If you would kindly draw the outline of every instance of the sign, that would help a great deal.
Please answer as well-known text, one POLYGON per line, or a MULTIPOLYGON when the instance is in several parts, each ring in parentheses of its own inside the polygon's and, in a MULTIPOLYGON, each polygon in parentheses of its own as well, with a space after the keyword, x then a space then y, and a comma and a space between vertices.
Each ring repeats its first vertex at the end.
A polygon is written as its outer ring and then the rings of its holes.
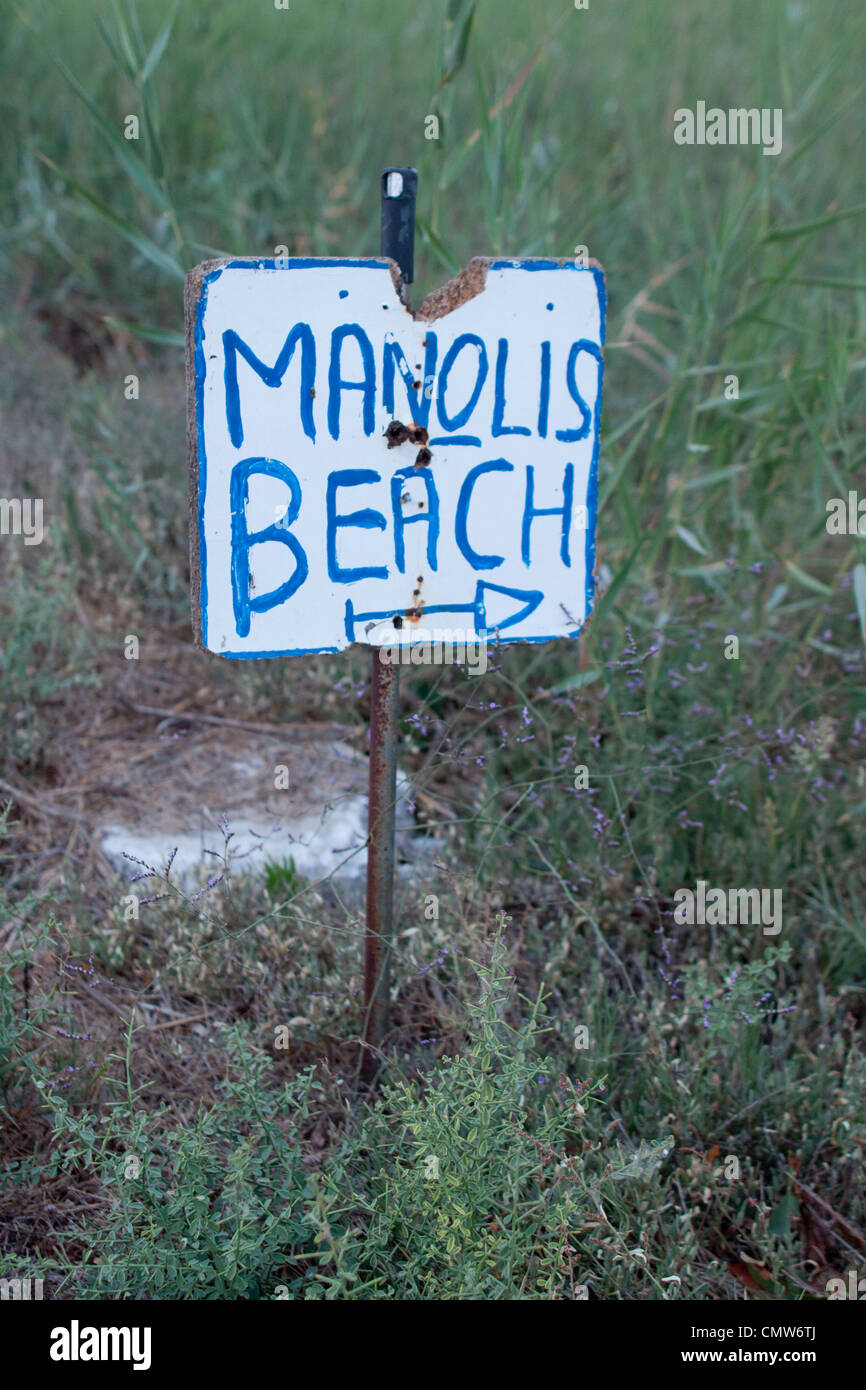
POLYGON ((604 279, 600 266, 550 260, 475 260, 412 313, 399 297, 399 269, 388 259, 358 259, 211 260, 192 271, 187 282, 187 312, 194 622, 203 648, 230 658, 259 658, 339 651, 352 643, 403 644, 448 631, 467 640, 538 641, 576 636, 593 608, 597 479, 605 319, 604 279))

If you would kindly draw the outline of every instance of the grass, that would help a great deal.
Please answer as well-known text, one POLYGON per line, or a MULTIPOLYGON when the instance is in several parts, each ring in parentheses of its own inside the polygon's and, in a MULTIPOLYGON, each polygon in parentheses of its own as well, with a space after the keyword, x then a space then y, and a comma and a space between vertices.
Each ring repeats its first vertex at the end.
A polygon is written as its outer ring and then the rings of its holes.
MULTIPOLYGON (((4 467, 10 488, 46 498, 46 543, 29 553, 0 541, 4 784, 21 792, 6 820, 0 913, 7 1274, 45 1274, 54 1296, 417 1298, 803 1298, 866 1258, 864 1064, 864 620, 863 537, 827 535, 826 502, 862 485, 866 431, 866 274, 861 171, 864 23, 857 6, 767 3, 573 10, 564 4, 332 5, 253 6, 79 5, 74 12, 20 0, 4 54, 0 268, 12 305, 4 324, 4 467), (420 825, 442 843, 425 874, 400 886, 392 1023, 378 1092, 357 1092, 361 913, 351 896, 274 863, 261 883, 231 874, 199 901, 163 882, 130 922, 119 881, 92 873, 57 797, 82 713, 124 695, 152 705, 188 634, 179 271, 212 253, 377 251, 377 171, 385 163, 415 163, 420 173, 417 297, 476 253, 568 254, 581 243, 605 265, 610 303, 598 529, 604 591, 580 647, 507 648, 479 681, 448 667, 407 674, 401 744, 420 825), (672 112, 697 102, 784 109, 784 149, 676 147, 672 112), (784 929, 683 927, 673 919, 674 891, 697 882, 783 889, 784 929), (124 634, 140 633, 148 661, 121 664, 124 634), (121 139, 126 114, 140 115, 141 139, 121 139), (128 373, 140 376, 140 400, 123 398, 128 373), (440 119, 440 139, 424 140, 427 116, 440 119)), ((194 662, 177 676, 177 700, 212 681, 223 712, 267 722, 333 718, 363 747, 367 662, 355 653, 298 664, 194 662)))

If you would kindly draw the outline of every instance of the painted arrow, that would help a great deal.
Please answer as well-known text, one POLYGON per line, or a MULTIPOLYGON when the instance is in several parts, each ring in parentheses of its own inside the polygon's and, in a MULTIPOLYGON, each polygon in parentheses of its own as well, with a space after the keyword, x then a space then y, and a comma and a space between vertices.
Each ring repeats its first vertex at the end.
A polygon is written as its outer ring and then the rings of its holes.
MULTIPOLYGON (((517 624, 532 614, 544 598, 544 592, 536 590, 521 590, 498 585, 482 580, 477 583, 474 602, 431 605, 424 607, 421 616, 425 619, 436 613, 472 613, 475 632, 499 631, 517 624), (522 606, 509 616, 488 627, 486 597, 487 593, 499 594, 519 602, 522 606)), ((384 611, 356 613, 351 600, 347 598, 345 613, 345 628, 347 640, 351 642, 355 640, 355 631, 357 624, 390 621, 403 616, 392 608, 384 611)))

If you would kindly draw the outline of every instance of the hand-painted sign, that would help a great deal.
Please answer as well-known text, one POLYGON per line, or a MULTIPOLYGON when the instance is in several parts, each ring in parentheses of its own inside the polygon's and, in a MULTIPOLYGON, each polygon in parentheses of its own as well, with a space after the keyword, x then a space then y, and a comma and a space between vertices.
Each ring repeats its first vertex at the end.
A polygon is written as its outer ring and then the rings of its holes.
POLYGON ((399 297, 396 265, 388 260, 249 260, 209 261, 189 274, 187 292, 194 617, 203 647, 227 657, 249 658, 337 651, 352 643, 411 643, 417 630, 459 630, 468 640, 537 641, 577 634, 592 609, 605 308, 602 269, 566 261, 477 259, 412 314, 399 297))

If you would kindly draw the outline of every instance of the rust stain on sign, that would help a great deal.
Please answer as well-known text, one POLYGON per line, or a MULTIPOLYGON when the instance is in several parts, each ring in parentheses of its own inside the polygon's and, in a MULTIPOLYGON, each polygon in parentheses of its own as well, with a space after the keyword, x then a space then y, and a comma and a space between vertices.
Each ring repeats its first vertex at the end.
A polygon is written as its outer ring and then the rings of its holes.
POLYGON ((387 440, 389 450, 408 442, 426 445, 429 437, 427 429, 423 426, 407 425, 396 419, 390 422, 384 434, 387 440))
POLYGON ((425 604, 421 596, 423 581, 423 576, 419 575, 416 581, 417 587, 414 588, 412 593, 413 605, 408 608, 404 616, 411 624, 417 624, 423 615, 425 604))

